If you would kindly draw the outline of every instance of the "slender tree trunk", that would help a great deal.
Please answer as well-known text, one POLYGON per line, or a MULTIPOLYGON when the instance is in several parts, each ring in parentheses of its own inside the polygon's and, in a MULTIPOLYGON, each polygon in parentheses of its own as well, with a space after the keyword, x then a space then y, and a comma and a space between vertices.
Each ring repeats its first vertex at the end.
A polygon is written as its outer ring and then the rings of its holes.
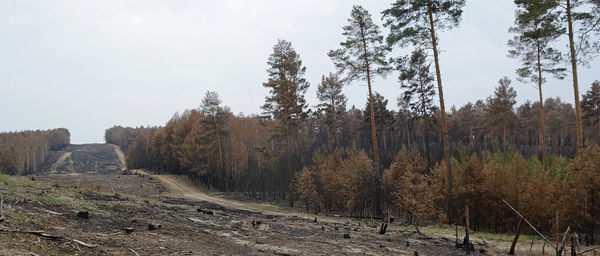
POLYGON ((511 244, 511 246, 509 252, 510 255, 514 255, 516 244, 519 238, 523 225, 523 218, 520 218, 518 224, 516 233, 514 238, 511 244))
POLYGON ((370 67, 368 55, 367 53, 366 42, 364 35, 364 32, 361 27, 361 33, 363 45, 363 49, 365 56, 365 64, 367 75, 367 81, 368 85, 369 97, 370 117, 373 147, 373 151, 375 167, 377 183, 376 186, 376 210, 376 216, 382 216, 383 213, 382 208, 383 197, 382 192, 382 177, 380 167, 378 150, 377 149, 377 141, 375 121, 374 108, 374 103, 372 91, 370 72, 370 67))
POLYGON ((220 167, 221 171, 222 172, 226 171, 225 170, 223 158, 222 147, 221 141, 220 130, 217 126, 217 121, 215 116, 214 124, 215 122, 215 127, 217 138, 217 142, 219 154, 220 167))
POLYGON ((384 127, 382 129, 382 139, 383 147, 384 157, 387 153, 387 149, 386 132, 386 128, 384 124, 384 127))
POLYGON ((506 150, 507 142, 507 128, 506 124, 503 124, 503 146, 504 150, 506 150))
POLYGON ((541 143, 542 151, 542 160, 545 172, 548 172, 547 157, 547 152, 545 140, 545 123, 543 106, 542 87, 542 74, 541 57, 541 53, 540 44, 538 40, 537 45, 537 55, 538 77, 538 88, 540 104, 539 116, 540 128, 540 135, 539 133, 541 143))
MULTIPOLYGON (((407 122, 405 126, 406 126, 407 136, 407 148, 410 148, 411 144, 410 137, 410 132, 408 122, 407 122)), ((599 137, 600 135, 600 128, 599 129, 599 137)), ((600 127, 600 123, 599 122, 599 127, 600 127)))
POLYGON ((427 108, 426 110, 425 98, 424 85, 422 79, 422 78, 419 74, 420 93, 421 91, 420 99, 421 97, 421 110, 424 124, 423 137, 424 149, 428 167, 430 163, 429 146, 427 135, 428 129, 429 131, 428 121, 427 108))
POLYGON ((577 144, 577 155, 581 156, 583 149, 583 130, 582 125, 581 106, 579 96, 578 80, 577 65, 577 61, 574 43, 573 25, 572 16, 571 4, 571 0, 567 0, 567 5, 566 12, 567 10, 568 30, 568 35, 569 41, 572 70, 573 83, 575 106, 575 120, 576 124, 577 144))
POLYGON ((596 122, 598 130, 598 143, 600 146, 600 112, 597 116, 597 120, 596 122))
POLYGON ((440 112, 442 144, 443 144, 443 153, 446 166, 447 174, 447 212, 449 224, 454 223, 454 209, 452 199, 452 174, 449 151, 447 129, 446 115, 444 102, 442 85, 437 46, 432 9, 431 3, 428 6, 428 11, 430 26, 430 30, 432 42, 432 46, 434 55, 434 61, 435 65, 437 82, 438 86, 438 93, 440 101, 440 112))
POLYGON ((334 101, 332 97, 331 101, 331 105, 333 109, 333 118, 332 127, 330 127, 330 133, 333 138, 333 143, 330 149, 331 150, 332 150, 337 147, 338 143, 337 132, 337 113, 335 101, 334 101))

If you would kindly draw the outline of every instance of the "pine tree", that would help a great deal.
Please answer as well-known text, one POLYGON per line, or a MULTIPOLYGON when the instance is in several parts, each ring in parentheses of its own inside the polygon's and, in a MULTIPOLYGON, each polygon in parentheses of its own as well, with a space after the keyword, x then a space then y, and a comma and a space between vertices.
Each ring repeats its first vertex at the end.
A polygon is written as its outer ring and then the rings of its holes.
POLYGON ((577 133, 577 142, 578 154, 580 157, 583 150, 583 128, 581 110, 581 106, 579 98, 578 71, 578 64, 586 64, 600 52, 600 42, 592 37, 593 34, 600 35, 600 1, 596 0, 560 0, 561 4, 564 4, 565 11, 562 16, 562 20, 566 21, 567 32, 569 43, 569 53, 574 92, 575 110, 575 117, 577 133))
POLYGON ((369 94, 371 127, 371 133, 373 148, 374 162, 377 176, 376 201, 376 214, 381 216, 382 212, 381 206, 382 202, 381 182, 382 171, 380 167, 375 123, 374 100, 372 90, 372 78, 375 76, 385 76, 390 70, 386 58, 389 48, 383 43, 384 37, 382 36, 378 26, 373 23, 371 16, 362 6, 355 5, 351 12, 351 18, 348 19, 349 25, 343 27, 343 31, 342 35, 346 36, 346 41, 340 43, 342 48, 335 50, 331 50, 328 55, 334 63, 339 73, 344 75, 343 82, 350 82, 356 80, 366 80, 369 94))
POLYGON ((199 121, 203 135, 207 144, 205 154, 208 164, 208 168, 213 170, 222 179, 222 189, 226 189, 223 182, 225 181, 224 176, 226 168, 224 158, 224 147, 223 142, 228 133, 226 127, 230 114, 228 107, 220 107, 221 101, 218 94, 215 92, 207 91, 203 99, 200 108, 202 114, 202 118, 199 121))
POLYGON ((342 92, 343 85, 338 76, 335 74, 330 73, 327 77, 323 75, 320 83, 317 89, 317 97, 321 103, 317 105, 319 112, 323 113, 328 132, 328 144, 331 150, 332 149, 339 145, 339 130, 341 125, 341 121, 346 110, 346 104, 347 100, 345 96, 342 92))
POLYGON ((515 26, 510 28, 509 32, 516 34, 514 38, 508 41, 508 45, 512 48, 509 52, 509 56, 513 58, 518 58, 522 65, 517 71, 517 79, 524 82, 536 82, 538 87, 540 106, 539 123, 542 156, 542 160, 545 170, 547 170, 547 155, 544 119, 542 88, 542 84, 546 81, 544 73, 552 74, 559 79, 563 79, 565 69, 557 66, 562 58, 560 52, 551 47, 550 43, 557 39, 564 31, 557 23, 559 16, 553 10, 557 8, 557 2, 553 0, 515 0, 517 7, 515 22, 515 26))
POLYGON ((598 139, 597 143, 600 144, 600 81, 595 81, 590 89, 586 93, 583 97, 582 107, 584 115, 584 118, 589 119, 591 122, 596 124, 598 131, 598 139))
POLYGON ((506 148, 507 144, 508 130, 514 121, 515 118, 513 110, 514 106, 516 103, 516 92, 510 85, 511 81, 508 77, 504 77, 498 81, 499 85, 495 89, 493 97, 489 97, 487 100, 486 123, 485 123, 490 132, 490 138, 494 139, 501 135, 502 141, 502 145, 506 148))
POLYGON ((300 146, 300 123, 307 115, 306 111, 307 105, 304 96, 309 85, 304 76, 306 69, 302 64, 299 56, 292 46, 291 42, 279 39, 273 48, 273 52, 269 57, 267 63, 269 67, 267 71, 269 77, 267 82, 263 83, 264 87, 269 88, 270 95, 265 98, 265 104, 262 106, 263 112, 277 121, 277 126, 274 132, 275 137, 283 137, 284 144, 287 144, 287 161, 288 175, 284 180, 287 184, 291 184, 291 180, 294 176, 294 171, 299 165, 301 161, 300 146), (298 164, 293 163, 292 155, 296 157, 298 164))
POLYGON ((405 90, 403 96, 404 100, 408 103, 413 113, 416 113, 415 117, 420 118, 423 124, 423 139, 425 154, 428 163, 430 159, 429 148, 429 143, 427 133, 429 130, 429 119, 433 116, 435 109, 433 102, 435 94, 433 83, 434 79, 430 72, 430 63, 427 62, 426 54, 422 49, 414 50, 410 58, 405 57, 397 60, 397 68, 400 72, 399 80, 401 84, 401 88, 405 90))
POLYGON ((453 223, 454 219, 454 209, 452 201, 452 171, 451 169, 446 114, 440 68, 439 63, 439 57, 438 40, 436 32, 436 28, 440 30, 450 29, 457 26, 460 22, 463 8, 465 4, 465 0, 398 0, 392 4, 392 7, 383 11, 383 16, 386 21, 384 25, 390 28, 390 33, 387 38, 388 45, 403 45, 411 44, 416 47, 420 47, 425 44, 432 49, 433 53, 440 104, 440 117, 443 149, 447 175, 447 211, 449 223, 453 223))

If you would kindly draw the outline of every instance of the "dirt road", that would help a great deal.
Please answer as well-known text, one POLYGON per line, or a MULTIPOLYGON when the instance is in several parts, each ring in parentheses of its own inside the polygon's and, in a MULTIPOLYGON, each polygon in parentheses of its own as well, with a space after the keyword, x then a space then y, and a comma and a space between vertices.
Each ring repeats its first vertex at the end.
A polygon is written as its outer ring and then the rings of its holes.
POLYGON ((251 212, 261 213, 266 215, 289 216, 295 216, 307 219, 312 219, 316 218, 332 222, 341 223, 347 221, 346 219, 327 216, 318 216, 313 214, 301 213, 288 209, 284 209, 275 205, 264 203, 243 202, 222 197, 223 196, 211 195, 194 186, 184 176, 170 175, 153 175, 143 170, 134 170, 134 172, 140 173, 145 175, 149 175, 161 182, 161 183, 170 194, 176 197, 199 200, 216 204, 226 208, 237 210, 243 210, 251 212))

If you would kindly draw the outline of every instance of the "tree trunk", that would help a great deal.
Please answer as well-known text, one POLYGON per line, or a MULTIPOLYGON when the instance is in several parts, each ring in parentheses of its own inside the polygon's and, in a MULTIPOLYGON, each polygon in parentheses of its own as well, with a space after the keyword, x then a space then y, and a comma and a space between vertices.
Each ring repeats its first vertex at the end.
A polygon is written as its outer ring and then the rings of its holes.
POLYGON ((510 255, 514 255, 516 244, 519 238, 523 225, 523 218, 520 218, 517 229, 516 233, 511 245, 509 252, 510 255))
POLYGON ((429 146, 427 135, 428 130, 428 118, 427 111, 425 103, 425 98, 424 85, 420 75, 419 77, 421 96, 421 108, 422 116, 424 123, 423 137, 424 149, 427 163, 428 167, 430 163, 429 146))
POLYGON ((437 81, 438 87, 438 93, 440 101, 440 114, 442 139, 444 160, 446 165, 447 175, 447 212, 449 224, 452 224, 454 221, 454 209, 452 199, 452 174, 449 151, 447 129, 447 125, 445 108, 443 94, 442 84, 439 63, 437 45, 431 4, 428 4, 428 11, 432 44, 436 74, 437 81))
POLYGON ((542 160, 545 172, 548 173, 547 153, 545 141, 545 129, 544 122, 545 124, 544 115, 543 105, 542 88, 542 76, 541 53, 540 44, 537 40, 537 55, 538 77, 538 87, 540 103, 539 117, 540 127, 540 135, 539 133, 540 138, 542 155, 542 160))
POLYGON ((465 236, 464 247, 466 255, 469 255, 471 247, 470 246, 469 227, 469 209, 468 205, 465 205, 465 220, 466 224, 465 229, 465 236))
POLYGON ((569 40, 570 52, 572 71, 573 83, 575 106, 575 120, 576 124, 577 144, 577 155, 581 156, 583 149, 583 130, 582 125, 581 106, 579 96, 578 80, 577 65, 577 61, 574 43, 573 24, 572 17, 571 4, 571 0, 566 0, 567 6, 566 8, 568 24, 568 36, 569 40))
MULTIPOLYGON (((405 126, 406 126, 407 136, 407 148, 410 148, 411 144, 410 137, 410 132, 408 122, 407 122, 405 126)), ((598 124, 599 126, 599 139, 600 137, 600 123, 598 124)))
POLYGON ((507 142, 507 128, 506 124, 503 124, 503 149, 506 150, 507 142))
POLYGON ((365 38, 363 28, 361 28, 361 33, 363 45, 363 49, 365 56, 365 66, 367 74, 367 80, 369 95, 369 100, 370 116, 372 137, 373 149, 374 160, 376 176, 377 181, 376 188, 376 206, 375 208, 377 216, 382 216, 383 211, 381 205, 383 200, 382 189, 382 178, 379 161, 379 156, 377 148, 377 141, 375 120, 374 109, 374 102, 373 98, 371 82, 370 73, 370 67, 365 38))
POLYGON ((598 130, 598 144, 600 144, 600 112, 597 116, 597 120, 596 122, 598 130))

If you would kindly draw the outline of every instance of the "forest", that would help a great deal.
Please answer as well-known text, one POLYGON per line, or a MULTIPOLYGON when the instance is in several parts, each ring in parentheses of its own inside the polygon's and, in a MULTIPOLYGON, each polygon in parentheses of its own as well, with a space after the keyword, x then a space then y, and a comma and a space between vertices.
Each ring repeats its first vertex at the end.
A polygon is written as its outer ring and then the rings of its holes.
MULTIPOLYGON (((412 224, 463 224, 466 205, 470 210, 471 229, 498 232, 514 232, 522 220, 512 207, 544 234, 557 234, 569 227, 593 243, 600 226, 600 87, 600 81, 595 81, 588 90, 581 90, 578 76, 583 72, 598 73, 598 68, 590 65, 600 52, 600 0, 513 0, 516 6, 514 24, 509 30, 507 57, 518 61, 513 77, 498 74, 494 90, 485 98, 459 106, 445 106, 444 90, 460 90, 459 85, 443 85, 444 70, 439 59, 444 57, 439 36, 460 26, 465 0, 395 0, 382 14, 383 27, 377 26, 368 10, 358 5, 354 6, 340 32, 344 39, 326 53, 336 70, 322 70, 321 81, 308 81, 305 77, 307 68, 289 40, 277 39, 267 60, 266 82, 250 86, 268 88, 261 114, 235 114, 224 104, 216 91, 208 91, 202 96, 198 106, 175 114, 163 126, 133 127, 114 126, 105 130, 105 141, 119 146, 126 154, 127 169, 149 169, 155 172, 185 175, 197 185, 220 191, 237 192, 261 200, 283 201, 306 212, 342 214, 346 216, 388 219, 393 216, 400 221, 412 224), (365 84, 364 106, 348 106, 344 87, 365 84), (517 104, 517 88, 512 85, 513 80, 533 86, 537 89, 536 98, 517 104), (544 85, 550 79, 565 87, 565 98, 544 97, 544 85), (375 82, 380 78, 397 80, 398 94, 381 95, 375 82), (309 105, 305 97, 309 86, 316 86, 318 105, 309 105)), ((68 129, 0 133, 0 173, 23 175, 38 173, 49 151, 58 150, 71 142, 68 129)), ((523 232, 534 233, 529 227, 523 232)))
POLYGON ((64 128, 55 129, 42 131, 38 130, 34 131, 28 131, 0 133, 0 173, 19 175, 25 175, 39 172, 49 152, 55 150, 59 150, 66 145, 70 145, 70 134, 68 130, 64 128))
POLYGON ((547 233, 557 233, 569 226, 580 233, 593 234, 599 229, 600 164, 600 82, 596 81, 587 92, 579 92, 578 72, 591 72, 588 63, 599 53, 600 2, 596 0, 516 0, 515 23, 510 29, 508 57, 519 60, 515 78, 538 88, 539 98, 516 105, 517 92, 508 77, 500 77, 494 91, 486 98, 448 109, 444 104, 438 33, 459 27, 465 0, 434 0, 414 1, 398 0, 382 13, 387 35, 373 21, 370 13, 361 6, 354 6, 341 34, 347 39, 327 53, 337 70, 323 75, 317 86, 318 106, 309 106, 304 98, 310 83, 303 77, 306 69, 290 41, 279 39, 267 59, 267 80, 261 85, 270 90, 260 113, 251 115, 233 114, 214 91, 206 92, 199 107, 175 114, 164 126, 135 128, 115 126, 106 130, 105 141, 121 146, 126 152, 128 168, 147 168, 160 173, 185 174, 196 183, 218 190, 241 192, 260 199, 283 200, 311 212, 339 212, 355 216, 396 216, 410 223, 461 223, 465 204, 471 209, 471 225, 474 229, 501 232, 514 231, 520 219, 503 201, 513 206, 535 226, 547 233), (543 98, 543 84, 552 77, 573 88, 574 105, 558 98, 543 98), (347 106, 343 88, 355 81, 367 82, 365 106, 347 106), (373 77, 387 77, 399 81, 398 95, 380 95, 372 83, 373 77), (394 48, 413 51, 407 56, 390 56, 394 48), (564 41, 570 42, 564 51, 559 45, 564 41), (397 104, 399 111, 390 110, 392 104, 397 104))

